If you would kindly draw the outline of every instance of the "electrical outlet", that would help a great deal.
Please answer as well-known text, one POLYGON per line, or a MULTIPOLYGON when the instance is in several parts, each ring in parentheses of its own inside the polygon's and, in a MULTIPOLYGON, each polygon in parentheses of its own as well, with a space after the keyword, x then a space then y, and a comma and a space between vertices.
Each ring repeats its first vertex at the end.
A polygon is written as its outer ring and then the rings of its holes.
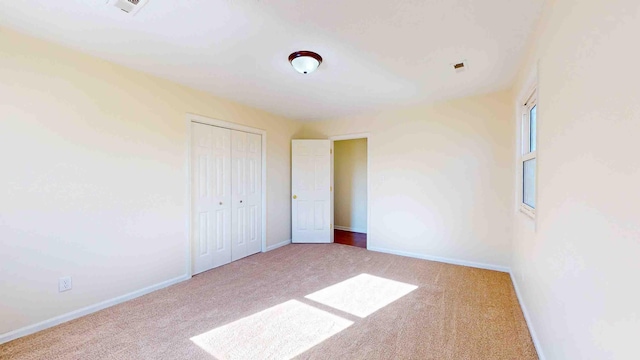
POLYGON ((72 280, 71 276, 65 276, 67 277, 63 277, 59 278, 59 292, 61 292, 68 291, 72 289, 72 280))

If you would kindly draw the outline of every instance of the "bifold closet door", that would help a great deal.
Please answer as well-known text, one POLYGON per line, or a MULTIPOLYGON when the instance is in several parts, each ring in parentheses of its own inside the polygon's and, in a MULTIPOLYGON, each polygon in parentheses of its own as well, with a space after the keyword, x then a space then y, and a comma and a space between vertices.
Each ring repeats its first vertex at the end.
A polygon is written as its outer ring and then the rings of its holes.
POLYGON ((231 157, 232 161, 231 172, 232 194, 231 219, 231 247, 232 261, 260 252, 262 240, 261 221, 261 203, 262 147, 260 135, 231 130, 231 157))
POLYGON ((228 263, 232 261, 231 240, 231 142, 231 130, 192 122, 191 176, 192 212, 192 241, 193 275, 228 263))

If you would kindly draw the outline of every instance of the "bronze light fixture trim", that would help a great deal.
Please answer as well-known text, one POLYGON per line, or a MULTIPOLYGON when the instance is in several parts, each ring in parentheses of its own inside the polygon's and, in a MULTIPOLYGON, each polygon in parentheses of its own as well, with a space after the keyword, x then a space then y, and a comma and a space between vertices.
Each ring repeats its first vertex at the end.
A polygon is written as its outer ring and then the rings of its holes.
POLYGON ((314 71, 319 67, 323 60, 321 56, 315 52, 303 50, 304 51, 297 51, 289 55, 288 59, 294 69, 300 73, 305 74, 310 73, 314 71))

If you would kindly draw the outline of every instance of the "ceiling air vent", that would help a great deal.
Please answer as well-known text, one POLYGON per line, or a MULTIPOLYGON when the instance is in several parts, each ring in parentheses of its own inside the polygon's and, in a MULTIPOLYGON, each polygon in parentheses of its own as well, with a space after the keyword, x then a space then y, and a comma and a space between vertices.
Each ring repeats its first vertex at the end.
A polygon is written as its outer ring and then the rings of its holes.
POLYGON ((455 72, 458 73, 465 71, 467 68, 467 64, 466 60, 463 60, 463 61, 451 64, 455 72))
POLYGON ((110 3, 117 8, 129 14, 134 15, 149 1, 147 0, 108 0, 107 3, 108 5, 110 3))

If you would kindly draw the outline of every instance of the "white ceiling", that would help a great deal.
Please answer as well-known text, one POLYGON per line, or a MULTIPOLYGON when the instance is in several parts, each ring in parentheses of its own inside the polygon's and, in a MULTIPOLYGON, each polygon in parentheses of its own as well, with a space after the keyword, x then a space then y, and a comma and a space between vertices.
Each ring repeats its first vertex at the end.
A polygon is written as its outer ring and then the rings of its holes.
POLYGON ((194 0, 151 0, 136 16, 131 16, 100 0, 3 0, 0 15, 0 25, 71 47, 96 56, 226 98, 299 120, 318 120, 345 116, 398 106, 429 102, 505 89, 511 84, 520 63, 528 37, 540 12, 544 0, 194 0), (290 67, 286 57, 295 50, 313 50, 325 59, 318 71, 309 75, 299 74, 290 67), (450 64, 467 59, 468 70, 457 75, 450 64))

